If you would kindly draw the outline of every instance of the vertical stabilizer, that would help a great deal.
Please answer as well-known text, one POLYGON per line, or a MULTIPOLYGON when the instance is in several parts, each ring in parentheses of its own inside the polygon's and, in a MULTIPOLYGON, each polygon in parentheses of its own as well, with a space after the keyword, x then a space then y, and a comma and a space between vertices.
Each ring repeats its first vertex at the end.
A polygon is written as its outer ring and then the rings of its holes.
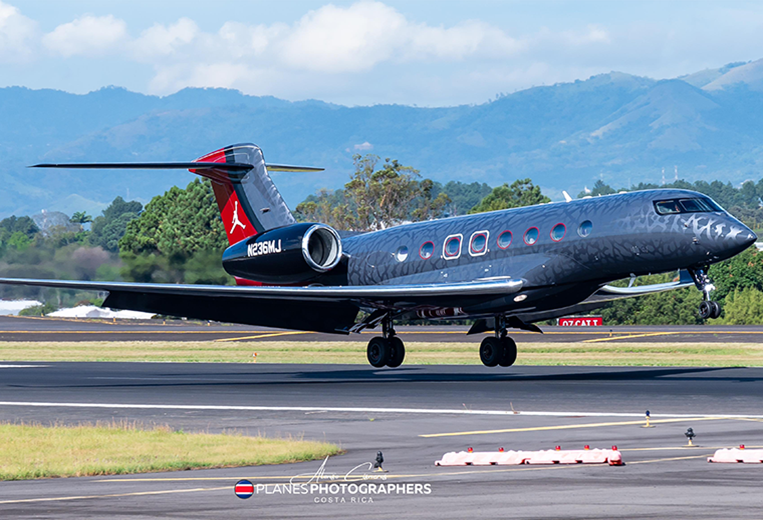
POLYGON ((237 144, 209 153, 194 162, 215 163, 234 163, 251 165, 252 169, 245 171, 236 171, 212 169, 190 169, 195 173, 211 179, 216 199, 230 244, 238 242, 244 239, 271 229, 292 224, 296 222, 288 207, 268 174, 263 154, 260 148, 253 144, 237 144))

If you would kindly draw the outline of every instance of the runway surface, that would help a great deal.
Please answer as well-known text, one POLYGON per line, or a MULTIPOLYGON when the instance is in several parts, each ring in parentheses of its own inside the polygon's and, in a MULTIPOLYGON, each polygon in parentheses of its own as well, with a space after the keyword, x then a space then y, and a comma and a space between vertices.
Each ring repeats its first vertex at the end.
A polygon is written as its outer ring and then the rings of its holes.
MULTIPOLYGON (((123 320, 117 321, 77 319, 38 318, 11 316, 1 316, 0 321, 0 341, 199 341, 220 340, 243 341, 365 341, 379 334, 379 330, 366 330, 361 334, 341 335, 294 331, 231 324, 188 322, 180 320, 123 320)), ((515 330, 508 331, 519 342, 609 342, 676 342, 753 343, 763 340, 763 326, 625 326, 611 327, 606 325, 601 327, 543 327, 544 334, 515 330)), ((406 342, 478 342, 478 336, 466 337, 468 327, 460 326, 397 326, 398 335, 406 342)))
POLYGON ((95 517, 130 518, 305 518, 366 515, 371 518, 721 518, 760 518, 763 499, 760 490, 763 465, 719 465, 705 462, 717 446, 763 446, 763 368, 515 367, 501 370, 470 366, 406 366, 392 370, 343 365, 196 364, 159 363, 4 363, 0 369, 0 421, 75 422, 126 418, 191 430, 219 431, 228 428, 272 434, 291 434, 340 443, 347 453, 327 460, 325 472, 340 475, 384 452, 387 483, 430 484, 431 494, 385 494, 372 496, 373 502, 320 503, 320 495, 258 494, 245 501, 233 495, 233 484, 243 476, 261 484, 283 484, 296 474, 315 474, 321 462, 285 465, 126 476, 76 478, 0 483, 0 517, 71 518, 95 517), (616 444, 624 454, 625 467, 594 466, 436 467, 432 464, 446 452, 473 446, 475 450, 581 448, 585 445, 606 448, 616 444), (700 448, 684 448, 686 427, 694 428, 700 448), (643 412, 650 409, 655 428, 643 428, 643 412))

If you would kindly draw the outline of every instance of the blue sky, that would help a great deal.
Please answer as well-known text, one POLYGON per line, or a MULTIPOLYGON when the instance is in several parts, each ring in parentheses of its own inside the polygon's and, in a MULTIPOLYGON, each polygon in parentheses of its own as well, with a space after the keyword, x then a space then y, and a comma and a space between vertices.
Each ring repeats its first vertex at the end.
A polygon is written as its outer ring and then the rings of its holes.
POLYGON ((0 0, 0 86, 18 85, 83 93, 112 84, 145 93, 167 95, 187 86, 235 88, 252 95, 269 95, 292 100, 313 98, 347 105, 393 103, 436 106, 483 102, 497 95, 534 86, 578 79, 613 70, 667 79, 730 62, 763 59, 763 2, 659 2, 381 1, 274 1, 114 0, 0 0))

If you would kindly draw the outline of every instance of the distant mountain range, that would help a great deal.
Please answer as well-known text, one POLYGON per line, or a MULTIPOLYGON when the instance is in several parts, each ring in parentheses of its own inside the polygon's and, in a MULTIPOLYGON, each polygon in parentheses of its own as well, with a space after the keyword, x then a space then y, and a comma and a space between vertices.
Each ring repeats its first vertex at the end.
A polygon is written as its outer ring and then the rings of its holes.
POLYGON ((224 89, 189 89, 161 98, 110 87, 83 95, 15 87, 0 89, 0 147, 4 167, 0 175, 0 216, 34 214, 42 209, 97 214, 117 195, 146 202, 173 185, 185 186, 194 176, 188 172, 40 171, 24 168, 37 162, 190 160, 228 144, 251 141, 262 147, 269 162, 326 167, 321 174, 273 174, 277 184, 292 207, 319 188, 340 188, 350 177, 353 153, 374 153, 418 168, 424 176, 443 182, 453 180, 486 182, 493 186, 528 176, 554 198, 564 189, 573 194, 601 179, 616 187, 663 180, 673 180, 677 166, 679 178, 739 182, 763 177, 763 59, 660 81, 617 72, 595 76, 587 80, 526 89, 479 105, 433 108, 390 105, 347 107, 316 101, 290 102, 271 97, 255 97, 224 89))

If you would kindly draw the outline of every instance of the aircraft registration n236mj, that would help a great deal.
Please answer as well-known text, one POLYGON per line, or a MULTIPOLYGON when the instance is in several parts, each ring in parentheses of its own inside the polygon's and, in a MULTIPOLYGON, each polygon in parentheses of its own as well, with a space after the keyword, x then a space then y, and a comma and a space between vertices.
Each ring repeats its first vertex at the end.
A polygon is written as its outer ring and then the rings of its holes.
POLYGON ((192 162, 156 163, 41 164, 36 167, 59 168, 186 169, 210 179, 230 244, 221 258, 226 271, 236 278, 238 286, 219 286, 18 279, 0 279, 0 283, 109 291, 103 306, 210 320, 345 334, 381 325, 381 336, 369 340, 367 358, 374 367, 398 367, 406 351, 392 324, 396 320, 476 319, 469 333, 496 332, 482 340, 478 354, 486 366, 511 366, 517 357, 516 343, 507 336, 507 327, 540 332, 534 322, 594 309, 609 301, 694 285, 705 293, 699 312, 705 318, 718 316, 721 308, 708 296, 713 288, 706 274, 708 266, 741 252, 757 239, 753 232, 706 196, 692 191, 663 189, 627 193, 412 223, 344 238, 325 223, 297 223, 267 171, 313 171, 319 169, 266 165, 260 147, 243 143, 215 151, 192 162), (613 280, 681 269, 678 281, 648 286, 616 287, 608 284, 613 280))

